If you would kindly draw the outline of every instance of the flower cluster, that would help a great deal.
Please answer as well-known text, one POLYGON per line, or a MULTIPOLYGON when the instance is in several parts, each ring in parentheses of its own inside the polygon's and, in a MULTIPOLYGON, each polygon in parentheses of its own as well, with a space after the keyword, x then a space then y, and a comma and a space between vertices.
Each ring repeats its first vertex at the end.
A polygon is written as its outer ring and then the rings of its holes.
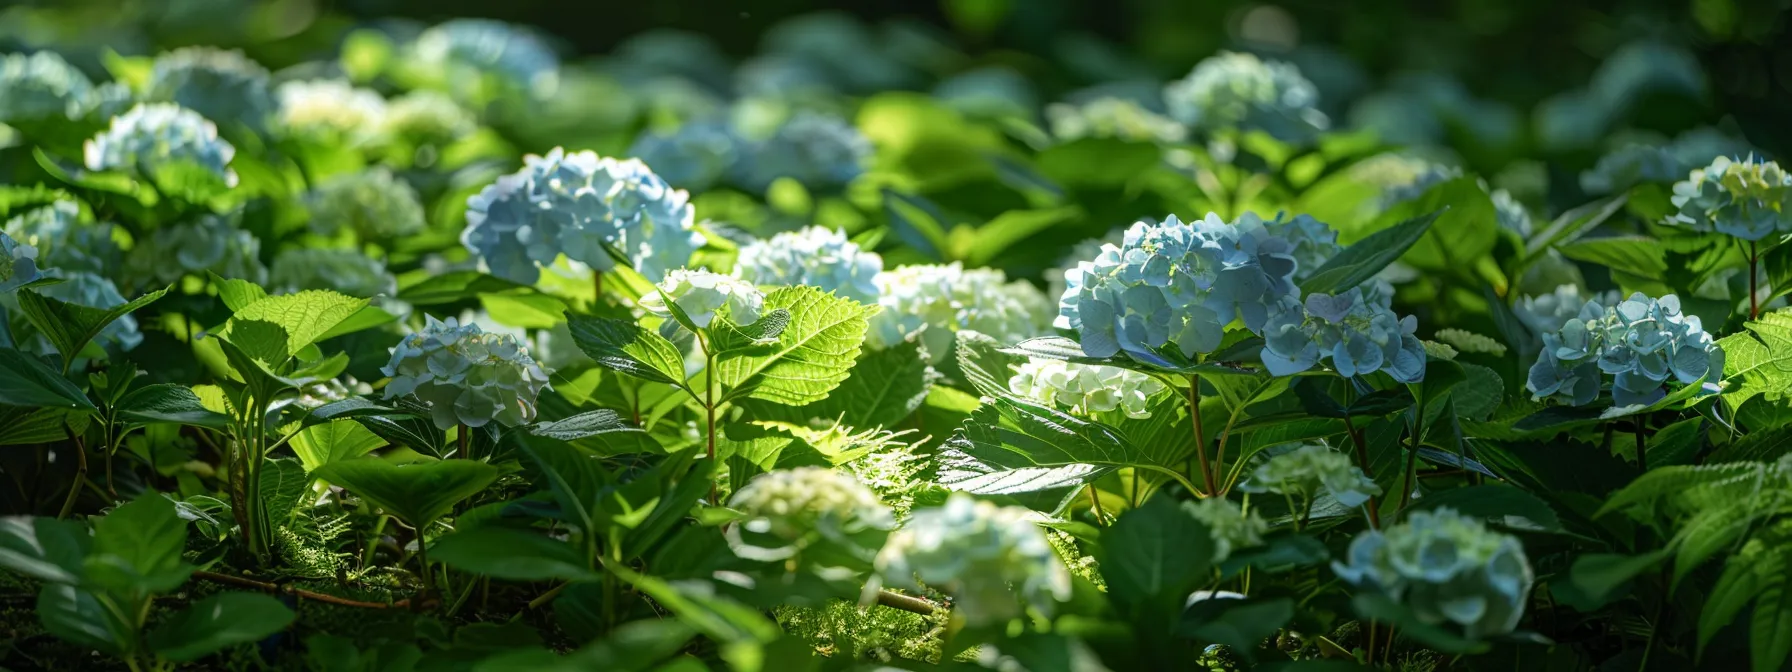
POLYGON ((1344 454, 1323 445, 1308 444, 1274 456, 1260 464, 1252 473, 1251 478, 1239 487, 1244 491, 1273 493, 1311 499, 1322 491, 1329 494, 1341 505, 1352 508, 1362 505, 1372 497, 1381 494, 1381 488, 1344 454))
POLYGON ((1259 517, 1255 511, 1245 512, 1240 505, 1221 497, 1210 497, 1194 502, 1186 502, 1182 505, 1188 513, 1207 527, 1214 546, 1213 564, 1224 562, 1236 550, 1262 544, 1262 535, 1268 531, 1268 524, 1259 517))
POLYGON ((1469 637, 1478 638, 1511 632, 1520 620, 1534 577, 1523 547, 1515 537, 1488 530, 1481 522, 1464 516, 1449 508, 1414 511, 1406 521, 1381 531, 1368 531, 1353 539, 1348 551, 1348 563, 1333 562, 1333 569, 1339 577, 1356 586, 1374 588, 1407 605, 1420 620, 1432 624, 1453 623, 1462 627, 1469 637))
POLYGON ((651 132, 640 135, 628 151, 630 155, 640 159, 675 187, 698 192, 707 190, 728 176, 742 156, 742 141, 728 125, 714 122, 694 122, 682 125, 669 132, 651 132))
POLYGON ((1176 121, 1152 111, 1134 100, 1115 97, 1099 97, 1080 104, 1054 103, 1045 107, 1045 115, 1052 135, 1063 142, 1087 138, 1115 139, 1136 142, 1179 143, 1187 138, 1187 129, 1176 121))
POLYGON ((1008 381, 1009 389, 1016 395, 1050 406, 1064 407, 1076 413, 1102 413, 1120 410, 1129 418, 1141 419, 1150 417, 1149 399, 1166 389, 1162 383, 1149 375, 1116 367, 1072 363, 1058 360, 1032 359, 1015 367, 1017 373, 1008 381))
POLYGON ((410 45, 404 62, 409 72, 430 86, 450 92, 463 101, 486 103, 495 92, 491 88, 518 87, 523 95, 539 100, 551 96, 559 85, 559 59, 548 46, 533 34, 504 22, 482 19, 456 19, 433 26, 426 30, 410 45))
POLYGON ((666 274, 665 278, 656 285, 657 290, 642 297, 639 302, 641 308, 657 316, 667 319, 666 325, 673 326, 678 325, 668 304, 677 306, 698 328, 708 328, 722 308, 727 308, 728 321, 740 326, 752 325, 760 318, 765 296, 755 285, 735 277, 702 270, 675 269, 666 274))
POLYGON ((1525 296, 1520 299, 1514 309, 1515 316, 1536 335, 1560 331, 1567 322, 1580 316, 1589 302, 1595 303, 1594 314, 1603 313, 1605 306, 1615 306, 1623 297, 1615 290, 1588 296, 1578 284, 1564 284, 1558 286, 1552 293, 1532 296, 1525 296))
POLYGON ((1239 318, 1253 331, 1261 330, 1276 301, 1297 291, 1292 281, 1297 266, 1290 243, 1270 234, 1258 217, 1248 213, 1232 224, 1214 215, 1186 224, 1172 216, 1160 223, 1140 221, 1127 230, 1121 245, 1104 245, 1100 254, 1065 273, 1066 288, 1060 302, 1056 326, 1077 331, 1085 355, 1103 358, 1122 353, 1141 362, 1167 366, 1166 349, 1173 349, 1185 358, 1212 351, 1220 345, 1225 325, 1239 318))
POLYGON ((1608 308, 1589 301, 1575 319, 1568 320, 1558 331, 1543 334, 1544 349, 1528 374, 1527 387, 1536 399, 1552 398, 1573 405, 1585 405, 1598 398, 1602 373, 1613 374, 1612 397, 1619 406, 1649 405, 1665 397, 1665 384, 1671 379, 1682 384, 1698 384, 1710 375, 1722 373, 1724 353, 1696 315, 1683 315, 1678 298, 1670 294, 1655 300, 1639 293, 1608 308))
POLYGON ((1581 174, 1580 183, 1583 190, 1591 194, 1603 194, 1619 192, 1641 183, 1670 184, 1685 178, 1689 172, 1715 156, 1742 156, 1754 151, 1747 143, 1710 128, 1699 128, 1684 133, 1667 143, 1631 140, 1602 156, 1593 168, 1581 174))
POLYGON ((1674 184, 1672 202, 1678 211, 1671 221, 1690 226, 1701 231, 1715 231, 1749 241, 1758 241, 1772 234, 1792 231, 1792 177, 1776 163, 1751 156, 1739 161, 1720 156, 1708 167, 1693 170, 1687 180, 1674 184))
POLYGON ((88 105, 93 88, 89 79, 80 71, 69 64, 59 55, 51 51, 41 51, 31 54, 6 54, 0 57, 0 122, 15 122, 74 118, 82 114, 88 105))
POLYGON ((385 388, 386 399, 413 395, 430 407, 434 424, 443 431, 459 424, 479 428, 494 420, 509 428, 533 421, 537 414, 536 399, 548 382, 548 372, 538 365, 515 336, 485 333, 476 325, 460 325, 453 317, 443 322, 427 316, 425 328, 404 338, 393 350, 390 362, 380 370, 392 379, 385 388))
POLYGON ((210 272, 228 279, 243 279, 260 284, 265 282, 267 270, 259 259, 261 242, 249 232, 236 227, 234 216, 207 215, 197 220, 160 227, 133 248, 127 262, 130 276, 161 284, 171 283, 189 274, 201 275, 210 272))
POLYGON ((18 242, 5 233, 0 232, 0 292, 10 292, 25 284, 36 280, 39 276, 36 260, 36 251, 31 245, 18 242))
POLYGON ((372 90, 355 87, 345 80, 291 80, 278 86, 276 93, 279 106, 277 121, 284 133, 306 138, 341 141, 353 144, 369 141, 380 131, 387 112, 385 99, 372 90))
POLYGON ((1057 265, 1045 272, 1048 297, 1062 297, 1067 286, 1065 279, 1082 261, 1094 259, 1100 255, 1104 246, 1109 245, 1117 246, 1123 243, 1126 228, 1116 228, 1103 237, 1087 239, 1075 243, 1065 255, 1061 257, 1057 265))
POLYGON ((903 528, 893 533, 874 562, 881 584, 918 589, 924 584, 954 597, 954 614, 973 626, 1000 625, 1023 615, 1023 602, 1042 613, 1050 614, 1056 603, 1070 598, 1071 576, 1041 529, 1033 521, 1034 513, 1022 507, 1003 507, 956 492, 941 507, 916 510, 903 528))
POLYGON ((846 542, 846 536, 868 530, 888 530, 896 525, 892 511, 880 501, 876 494, 847 472, 825 467, 800 467, 770 471, 757 476, 735 493, 728 505, 748 517, 727 531, 731 547, 743 557, 760 560, 781 560, 797 553, 810 543, 810 536, 819 534, 823 539, 846 542))
POLYGON ((685 264, 706 239, 694 229, 694 212, 685 191, 673 189, 638 160, 602 158, 590 151, 568 153, 557 147, 545 156, 526 156, 524 169, 503 177, 468 199, 467 226, 461 237, 464 245, 482 258, 494 275, 531 285, 539 278, 540 268, 551 265, 560 254, 600 270, 615 268, 610 249, 618 251, 645 277, 658 277, 685 264))
POLYGON ((875 303, 879 297, 878 275, 883 269, 883 258, 851 241, 844 232, 811 225, 799 231, 778 233, 768 240, 758 240, 740 247, 735 269, 736 275, 757 285, 808 285, 866 304, 875 303))
POLYGON ((738 182, 749 188, 762 191, 779 178, 792 178, 812 190, 821 191, 841 188, 861 174, 872 152, 871 144, 856 128, 836 117, 809 112, 797 112, 782 124, 770 138, 753 145, 746 158, 737 164, 738 182))
POLYGON ((239 51, 200 47, 185 47, 158 55, 154 61, 147 90, 146 100, 174 103, 196 112, 207 119, 239 122, 253 129, 261 129, 277 113, 278 104, 271 92, 268 70, 239 51))
POLYGON ((1294 278, 1302 281, 1343 249, 1337 241, 1337 232, 1328 225, 1308 215, 1301 214, 1292 217, 1280 216, 1276 220, 1263 223, 1270 235, 1287 242, 1292 247, 1288 253, 1298 265, 1294 278))
POLYGON ((477 122, 472 113, 461 107, 445 94, 429 90, 414 90, 387 102, 384 115, 380 119, 380 130, 378 135, 386 139, 417 147, 446 145, 473 133, 477 128, 477 122))
POLYGON ((1414 335, 1418 326, 1414 317, 1399 318, 1391 308, 1391 288, 1370 283, 1336 295, 1308 294, 1303 303, 1287 295, 1273 305, 1262 333, 1265 343, 1261 352, 1263 364, 1272 375, 1283 376, 1304 372, 1323 359, 1341 376, 1350 377, 1383 371, 1399 382, 1418 382, 1425 374, 1426 356, 1423 343, 1414 335))
MULTIPOLYGON (((109 309, 125 304, 126 300, 112 280, 92 273, 82 272, 65 272, 55 269, 45 269, 40 272, 42 277, 61 278, 62 282, 39 286, 34 290, 47 297, 90 308, 109 309)), ((94 341, 103 345, 113 345, 122 350, 134 349, 144 339, 133 316, 125 315, 105 326, 94 341)), ((43 352, 47 353, 52 351, 45 342, 43 352)))
POLYGON ((889 348, 917 338, 937 364, 952 350, 957 330, 975 330, 1006 344, 1044 334, 1049 323, 1049 303, 1039 290, 1024 280, 1009 281, 1003 271, 992 269, 966 269, 956 262, 946 265, 910 265, 876 275, 881 310, 872 316, 866 344, 875 349, 889 348))
POLYGON ((50 204, 27 211, 7 221, 4 226, 5 233, 17 241, 36 249, 37 264, 41 267, 73 272, 85 272, 108 276, 118 270, 122 263, 123 254, 118 244, 112 237, 112 226, 107 224, 84 224, 80 222, 80 208, 74 201, 58 200, 50 204))
POLYGON ((382 261, 353 249, 333 248, 287 247, 277 254, 270 265, 268 280, 271 290, 293 292, 310 289, 326 289, 357 297, 391 296, 396 293, 396 280, 382 261))
POLYGON ((1164 97, 1172 117, 1194 129, 1209 132, 1236 130, 1260 130, 1285 141, 1305 140, 1330 125, 1326 116, 1316 108, 1318 101, 1318 89, 1291 64, 1263 60, 1251 54, 1226 52, 1201 61, 1188 76, 1164 87, 1164 97))
POLYGON ((384 168, 372 168, 362 172, 338 175, 323 180, 304 196, 304 202, 309 213, 309 227, 320 236, 333 237, 345 228, 354 233, 358 240, 364 242, 385 242, 398 240, 422 231, 426 227, 425 211, 417 193, 408 183, 384 168))
POLYGON ((192 110, 171 104, 152 103, 138 105, 111 120, 110 127, 85 143, 84 162, 89 170, 115 170, 135 172, 168 164, 185 163, 213 174, 226 185, 234 188, 238 177, 228 166, 235 153, 235 148, 219 137, 216 126, 192 110))

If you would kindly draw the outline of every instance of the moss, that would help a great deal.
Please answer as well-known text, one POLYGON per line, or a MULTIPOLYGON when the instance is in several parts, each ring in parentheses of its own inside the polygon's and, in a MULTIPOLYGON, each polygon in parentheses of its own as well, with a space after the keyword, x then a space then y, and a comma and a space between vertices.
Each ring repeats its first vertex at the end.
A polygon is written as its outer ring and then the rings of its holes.
POLYGON ((871 662, 889 662, 896 659, 937 662, 942 652, 942 636, 945 626, 946 612, 925 616, 892 608, 877 606, 862 608, 851 602, 840 600, 819 608, 777 607, 773 614, 786 633, 808 640, 819 655, 871 662))

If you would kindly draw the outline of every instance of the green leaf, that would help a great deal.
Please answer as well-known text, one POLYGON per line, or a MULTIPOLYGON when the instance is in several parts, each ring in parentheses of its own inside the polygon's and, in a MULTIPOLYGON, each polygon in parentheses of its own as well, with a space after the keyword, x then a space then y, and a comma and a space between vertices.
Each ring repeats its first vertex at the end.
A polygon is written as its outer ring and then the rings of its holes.
POLYGON ((271 524, 270 529, 283 525, 291 516, 310 484, 310 479, 300 462, 291 458, 263 459, 259 474, 259 492, 262 504, 262 512, 271 524))
POLYGON ((1669 268, 1664 256, 1665 248, 1655 239, 1642 236, 1612 236, 1597 238, 1584 239, 1556 248, 1565 256, 1571 259, 1590 263, 1648 278, 1662 278, 1669 268))
POLYGON ((937 459, 939 483, 947 488, 976 494, 1020 496, 1029 506, 1052 513, 1063 508, 1079 487, 1121 467, 1134 466, 1174 475, 1173 465, 1149 464, 1147 456, 1128 444, 1116 430, 1051 409, 1011 398, 993 398, 977 409, 945 445, 937 459))
POLYGON ((1352 605, 1361 617, 1395 625, 1403 636, 1411 638, 1439 652, 1455 654, 1480 653, 1491 647, 1486 643, 1470 639, 1443 627, 1423 621, 1404 606, 1379 593, 1361 593, 1352 598, 1352 605))
POLYGON ((492 320, 506 326, 531 329, 545 329, 554 327, 562 321, 567 310, 565 302, 553 296, 537 293, 492 294, 479 294, 480 303, 492 320))
POLYGON ((1743 403, 1759 395, 1770 401, 1784 399, 1787 390, 1792 389, 1792 309, 1783 309, 1760 316, 1758 320, 1745 323, 1746 332, 1729 335, 1716 341, 1725 354, 1724 377, 1726 388, 1722 397, 1731 408, 1740 408, 1743 403))
POLYGON ((72 426, 75 433, 83 431, 91 416, 85 411, 63 408, 34 408, 5 405, 0 405, 0 446, 48 443, 64 439, 70 436, 72 426))
POLYGON ((579 414, 557 421, 538 423, 528 427, 528 434, 565 441, 573 441, 599 435, 620 432, 642 432, 640 428, 629 425, 616 411, 608 409, 600 409, 579 414))
POLYGON ((240 336, 237 332, 243 322, 267 322, 278 326, 286 332, 286 351, 288 356, 295 355, 316 342, 340 324, 354 316, 369 304, 369 299, 356 298, 325 290, 307 290, 291 294, 265 297, 238 310, 220 333, 225 340, 236 342, 240 336))
POLYGON ((1101 535, 1100 564, 1110 598, 1119 610, 1138 628, 1167 631, 1175 626, 1191 592, 1209 579, 1209 564, 1214 552, 1212 537, 1207 527, 1167 496, 1152 497, 1140 508, 1126 512, 1101 535))
POLYGON ((850 370, 848 377, 825 398, 820 401, 797 407, 751 399, 741 400, 741 406, 748 410, 748 418, 782 421, 805 426, 815 423, 831 423, 837 420, 847 427, 866 429, 878 427, 895 429, 921 406, 938 377, 921 353, 919 342, 906 342, 891 348, 865 352, 850 370))
POLYGON ((44 296, 34 290, 26 289, 17 293, 20 308, 32 325, 50 341, 62 355, 66 368, 94 338, 107 326, 118 319, 163 297, 169 289, 163 288, 146 294, 116 307, 104 309, 79 305, 44 296))
POLYGON ((145 642, 158 655, 177 662, 193 661, 232 645, 258 641, 284 629, 295 620, 295 614, 273 597, 257 593, 225 592, 195 602, 147 634, 145 642))
POLYGON ((1056 226, 1072 221, 1084 213, 1075 205, 1054 208, 1034 210, 1007 210, 975 229, 974 235, 962 237, 953 234, 953 258, 962 260, 967 267, 984 267, 1016 244, 1033 240, 1039 235, 1056 226))
POLYGON ((626 320, 577 315, 567 312, 566 317, 572 338, 581 350, 603 367, 649 381, 684 387, 685 383, 683 357, 675 345, 660 335, 626 320))
POLYGON ((91 544, 91 538, 85 526, 78 522, 39 517, 9 516, 0 518, 0 567, 43 582, 69 584, 79 583, 83 568, 83 561, 91 544))
POLYGON ((130 640, 135 634, 130 628, 120 623, 98 600, 92 592, 72 585, 56 584, 43 586, 38 593, 36 609, 41 624, 47 632, 66 641, 90 647, 111 655, 117 655, 126 649, 130 640))
POLYGON ((624 580, 671 612, 684 624, 725 646, 748 643, 765 643, 777 638, 780 632, 776 624, 756 609, 715 593, 708 584, 693 582, 673 583, 635 572, 617 563, 604 568, 624 580))
POLYGON ((113 590, 145 590, 149 592, 168 592, 185 582, 193 568, 182 560, 187 538, 186 523, 178 516, 174 503, 155 492, 146 492, 133 500, 115 509, 96 523, 92 551, 86 561, 86 574, 91 581, 113 590))
POLYGON ((1777 580, 1772 575, 1779 573, 1786 564, 1791 547, 1784 545, 1770 545, 1757 540, 1753 540, 1725 563, 1724 570, 1708 595, 1699 616, 1697 648, 1700 659, 1711 638, 1732 621, 1742 608, 1762 593, 1761 584, 1765 581, 1777 580))
POLYGON ((378 458, 367 457, 328 464, 317 469, 314 476, 344 488, 396 516, 413 527, 424 526, 444 516, 459 502, 482 491, 497 479, 498 469, 492 465, 461 459, 396 465, 378 458))
POLYGON ((1452 508, 1465 515, 1493 519, 1498 523, 1510 518, 1521 519, 1542 530, 1559 532, 1562 528, 1559 518, 1552 508, 1541 499, 1519 488, 1503 485, 1487 484, 1425 492, 1423 497, 1413 502, 1411 510, 1424 510, 1446 507, 1452 508))
POLYGON ((822 400, 847 377, 858 356, 868 325, 867 318, 876 310, 851 300, 834 296, 809 286, 779 288, 766 296, 764 311, 789 310, 791 323, 778 335, 777 343, 763 352, 752 351, 717 362, 716 378, 727 390, 724 399, 744 397, 788 405, 798 406, 822 400))
POLYGON ((265 289, 258 285, 247 280, 234 278, 228 279, 219 276, 215 273, 208 271, 213 286, 217 289, 219 297, 232 313, 241 310, 249 305, 266 297, 267 293, 265 289))
POLYGON ((196 393, 190 387, 165 383, 144 386, 127 393, 118 403, 115 410, 119 419, 135 424, 171 423, 211 428, 222 428, 229 425, 230 417, 207 409, 196 393))
POLYGON ((483 294, 506 292, 527 288, 527 286, 474 271, 457 271, 431 276, 413 285, 399 289, 397 299, 415 306, 429 306, 470 300, 483 294))
POLYGON ((316 342, 321 342, 344 335, 378 327, 396 322, 398 317, 376 306, 369 305, 363 307, 316 338, 316 342))
POLYGON ((597 497, 610 485, 610 478, 597 459, 563 443, 545 442, 537 444, 526 444, 524 450, 535 464, 564 515, 570 516, 583 530, 592 531, 596 520, 597 497))
POLYGON ((430 551, 432 558, 462 570, 501 579, 519 581, 540 581, 553 579, 583 581, 598 578, 599 574, 591 569, 582 554, 567 542, 551 538, 538 532, 494 525, 487 525, 446 536, 432 544, 430 551))
POLYGON ((345 418, 307 427, 295 435, 289 443, 306 471, 314 471, 323 466, 360 457, 388 442, 354 420, 345 418))
POLYGON ((1636 556, 1606 553, 1586 553, 1575 559, 1568 572, 1567 581, 1552 583, 1556 597, 1577 610, 1590 612, 1617 599, 1635 577, 1653 569, 1666 559, 1671 549, 1662 549, 1636 556))
POLYGON ((1574 240, 1586 231, 1595 228, 1623 208, 1629 199, 1627 193, 1566 210, 1546 227, 1534 234, 1525 247, 1525 258, 1533 258, 1563 242, 1574 240))
POLYGON ((1750 624, 1750 647, 1751 669, 1755 672, 1772 672, 1782 669, 1787 658, 1792 652, 1792 590, 1782 563, 1777 571, 1759 572, 1753 617, 1750 624))
POLYGON ((1348 246, 1307 276, 1300 286, 1303 293, 1335 294, 1357 287, 1401 257, 1427 234, 1443 212, 1431 212, 1380 230, 1348 246))
POLYGON ((11 348, 0 348, 0 403, 15 406, 69 408, 95 411, 95 406, 79 388, 37 357, 11 348))

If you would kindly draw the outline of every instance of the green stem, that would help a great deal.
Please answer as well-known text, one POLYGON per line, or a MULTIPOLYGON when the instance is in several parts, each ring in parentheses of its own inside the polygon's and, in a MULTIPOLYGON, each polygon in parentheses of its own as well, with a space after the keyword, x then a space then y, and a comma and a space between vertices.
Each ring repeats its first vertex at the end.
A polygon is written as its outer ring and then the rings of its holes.
MULTIPOLYGON (((715 358, 713 354, 707 354, 706 358, 705 379, 705 407, 707 418, 707 456, 712 461, 716 459, 716 438, 717 430, 716 411, 715 358)), ((712 479, 709 501, 712 506, 718 504, 719 496, 717 486, 712 479)))
POLYGON ((1092 510, 1098 523, 1105 524, 1106 519, 1106 515, 1100 502, 1099 494, 1093 483, 1084 486, 1090 499, 1092 510))
POLYGON ((1211 495, 1217 492, 1212 466, 1209 462, 1206 452, 1204 433, 1199 405, 1200 401, 1200 379, 1198 373, 1190 373, 1188 398, 1192 424, 1194 442, 1201 475, 1206 488, 1205 493, 1211 495))
POLYGON ((459 457, 462 459, 472 459, 470 452, 470 444, 468 426, 462 422, 457 428, 457 442, 459 457))
POLYGON ((1415 486, 1417 459, 1422 442, 1424 430, 1425 402, 1422 387, 1416 396, 1417 404, 1414 408, 1415 416, 1410 444, 1403 476, 1403 484, 1398 511, 1404 511, 1411 499, 1415 486))
POLYGON ((1637 463, 1640 471, 1648 472, 1648 466, 1646 458, 1646 441, 1644 433, 1644 422, 1642 414, 1638 414, 1635 418, 1635 447, 1637 463))
POLYGON ((58 514, 58 519, 65 519, 71 514, 83 482, 86 478, 88 468, 84 445, 77 434, 70 430, 71 439, 74 444, 74 451, 77 458, 77 471, 71 483, 69 492, 58 514))
POLYGON ((1750 321, 1758 318, 1759 311, 1758 300, 1758 288, 1757 281, 1759 256, 1757 250, 1757 244, 1754 240, 1749 242, 1749 309, 1750 321))
POLYGON ((427 550, 426 532, 428 524, 416 527, 416 540, 418 548, 418 556, 420 567, 420 576, 423 582, 424 594, 426 598, 433 593, 433 578, 430 571, 427 550))
MULTIPOLYGON (((1370 464, 1365 442, 1361 434, 1354 426, 1349 416, 1344 418, 1348 434, 1353 442, 1359 467, 1373 480, 1374 474, 1370 464)), ((1371 496, 1367 503, 1370 524, 1372 529, 1379 529, 1379 512, 1378 501, 1375 497, 1371 496)))

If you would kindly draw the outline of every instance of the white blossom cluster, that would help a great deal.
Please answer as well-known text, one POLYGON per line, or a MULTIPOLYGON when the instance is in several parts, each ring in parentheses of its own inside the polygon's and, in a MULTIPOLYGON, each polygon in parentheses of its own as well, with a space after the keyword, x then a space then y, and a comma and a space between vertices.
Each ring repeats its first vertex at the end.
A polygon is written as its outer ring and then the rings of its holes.
POLYGON ((1049 406, 1061 407, 1080 414, 1103 413, 1121 410, 1128 418, 1141 419, 1150 417, 1149 400, 1166 389, 1162 382, 1146 374, 1116 367, 1035 358, 1016 366, 1016 372, 1008 382, 1009 389, 1018 396, 1049 406))
POLYGON ((977 627, 1006 623, 1025 614, 1023 604, 1049 616, 1058 602, 1070 599, 1071 575, 1034 519, 1035 513, 1022 507, 1001 507, 963 493, 953 493, 944 506, 916 510, 904 526, 892 534, 874 562, 882 585, 916 589, 926 586, 953 596, 954 615, 977 627))
POLYGON ((538 394, 548 383, 548 372, 534 361, 522 343, 515 336, 485 333, 476 325, 461 325, 454 317, 441 322, 427 315, 425 328, 404 338, 392 351, 390 362, 380 371, 391 378, 384 391, 387 399, 413 395, 430 408, 434 424, 443 431, 458 425, 481 428, 494 420, 509 428, 531 422, 536 418, 538 394))
POLYGON ((912 339, 919 340, 936 363, 949 355, 959 330, 975 330, 1003 343, 1013 343, 1044 334, 1050 322, 1050 304, 1038 289, 1024 280, 1009 281, 1003 271, 992 269, 966 269, 957 262, 944 265, 909 265, 876 275, 880 293, 878 303, 882 309, 872 317, 866 345, 876 349, 887 349, 912 339))

